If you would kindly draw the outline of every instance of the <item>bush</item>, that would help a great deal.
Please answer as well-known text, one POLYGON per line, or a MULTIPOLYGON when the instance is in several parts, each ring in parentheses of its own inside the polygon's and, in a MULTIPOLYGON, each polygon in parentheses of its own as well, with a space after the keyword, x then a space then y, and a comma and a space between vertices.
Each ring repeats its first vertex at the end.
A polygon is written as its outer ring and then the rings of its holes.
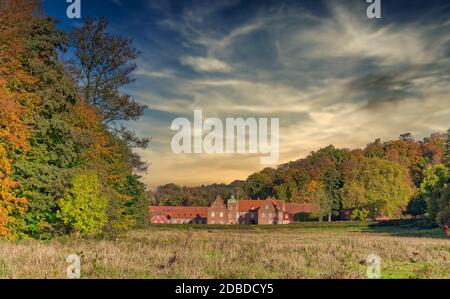
POLYGON ((304 222, 318 221, 318 217, 312 213, 298 213, 294 215, 294 219, 295 221, 304 222))
POLYGON ((367 219, 369 215, 369 211, 365 209, 356 209, 352 211, 351 216, 352 221, 363 221, 367 220, 367 219))
POLYGON ((65 198, 61 199, 59 202, 60 211, 58 211, 57 216, 61 219, 71 232, 74 232, 81 235, 92 235, 99 234, 107 222, 107 213, 108 199, 103 193, 102 187, 96 174, 94 173, 76 175, 72 181, 72 186, 66 193, 65 198))

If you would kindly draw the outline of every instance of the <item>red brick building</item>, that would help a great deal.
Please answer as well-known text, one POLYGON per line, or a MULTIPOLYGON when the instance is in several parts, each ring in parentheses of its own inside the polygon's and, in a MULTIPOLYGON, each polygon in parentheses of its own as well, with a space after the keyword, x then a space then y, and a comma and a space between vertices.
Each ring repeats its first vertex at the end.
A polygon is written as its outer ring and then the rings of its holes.
POLYGON ((153 224, 207 224, 208 207, 191 207, 169 206, 149 206, 150 214, 150 222, 153 224))
POLYGON ((287 204, 283 201, 270 198, 263 200, 238 200, 231 199, 226 202, 221 198, 217 197, 210 207, 183 207, 153 206, 149 207, 151 217, 150 222, 154 224, 252 224, 288 224, 294 222, 294 215, 300 213, 311 213, 319 210, 319 206, 315 204, 299 204, 293 203, 287 204))

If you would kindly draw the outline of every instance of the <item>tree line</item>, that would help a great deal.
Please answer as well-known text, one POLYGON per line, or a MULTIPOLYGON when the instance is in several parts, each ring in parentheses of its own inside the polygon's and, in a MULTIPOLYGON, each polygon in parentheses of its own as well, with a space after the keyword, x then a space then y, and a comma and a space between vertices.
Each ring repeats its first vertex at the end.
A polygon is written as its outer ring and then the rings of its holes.
POLYGON ((0 236, 13 239, 29 237, 46 239, 60 234, 92 235, 112 233, 147 223, 147 200, 146 189, 137 173, 146 169, 146 164, 133 152, 136 147, 145 148, 150 140, 137 137, 135 133, 118 124, 128 120, 137 120, 143 113, 145 108, 129 95, 120 92, 120 87, 133 81, 129 74, 136 68, 132 61, 139 55, 129 39, 108 33, 106 19, 89 19, 70 33, 56 29, 57 21, 45 15, 38 0, 1 0, 0 5, 0 236), (70 52, 73 61, 62 61, 59 54, 70 52))
POLYGON ((409 133, 402 134, 398 140, 383 142, 378 138, 363 149, 338 149, 331 145, 311 153, 305 158, 283 164, 275 168, 267 168, 251 175, 244 181, 236 181, 229 185, 214 185, 195 187, 182 187, 171 184, 159 187, 151 195, 155 204, 180 205, 209 205, 217 194, 227 198, 233 195, 238 198, 263 199, 269 196, 289 202, 320 204, 320 212, 313 217, 332 220, 344 210, 349 210, 351 219, 362 220, 383 216, 394 218, 406 216, 420 217, 442 225, 450 220, 449 194, 450 140, 450 130, 446 133, 436 133, 419 141, 414 140, 413 136, 409 133))

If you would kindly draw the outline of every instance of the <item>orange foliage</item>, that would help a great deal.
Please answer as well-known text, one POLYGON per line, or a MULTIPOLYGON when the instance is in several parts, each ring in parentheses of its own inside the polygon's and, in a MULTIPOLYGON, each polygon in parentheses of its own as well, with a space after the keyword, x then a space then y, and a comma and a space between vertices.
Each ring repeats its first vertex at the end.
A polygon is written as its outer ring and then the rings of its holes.
POLYGON ((31 105, 38 100, 37 96, 20 87, 33 85, 37 81, 26 72, 21 62, 20 55, 25 52, 24 42, 33 25, 33 16, 38 8, 38 2, 34 0, 1 0, 0 5, 0 236, 6 236, 10 233, 9 226, 12 220, 11 215, 24 212, 24 208, 27 203, 26 199, 15 197, 10 190, 17 187, 17 183, 11 177, 11 152, 18 150, 26 151, 29 147, 27 141, 29 135, 25 121, 29 108, 21 103, 26 102, 31 105))

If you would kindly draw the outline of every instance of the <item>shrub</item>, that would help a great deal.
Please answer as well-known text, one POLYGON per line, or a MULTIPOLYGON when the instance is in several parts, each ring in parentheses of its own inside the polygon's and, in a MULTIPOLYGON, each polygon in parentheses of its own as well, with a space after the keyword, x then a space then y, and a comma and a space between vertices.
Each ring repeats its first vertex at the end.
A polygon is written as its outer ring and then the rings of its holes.
POLYGON ((369 211, 365 209, 356 209, 352 211, 351 216, 352 221, 363 221, 367 220, 367 219, 369 215, 369 211))
POLYGON ((71 231, 81 235, 94 235, 100 233, 107 222, 107 213, 108 199, 103 193, 102 187, 96 174, 94 173, 77 174, 72 181, 72 186, 66 193, 64 198, 59 201, 59 206, 60 210, 57 214, 58 216, 71 231))

